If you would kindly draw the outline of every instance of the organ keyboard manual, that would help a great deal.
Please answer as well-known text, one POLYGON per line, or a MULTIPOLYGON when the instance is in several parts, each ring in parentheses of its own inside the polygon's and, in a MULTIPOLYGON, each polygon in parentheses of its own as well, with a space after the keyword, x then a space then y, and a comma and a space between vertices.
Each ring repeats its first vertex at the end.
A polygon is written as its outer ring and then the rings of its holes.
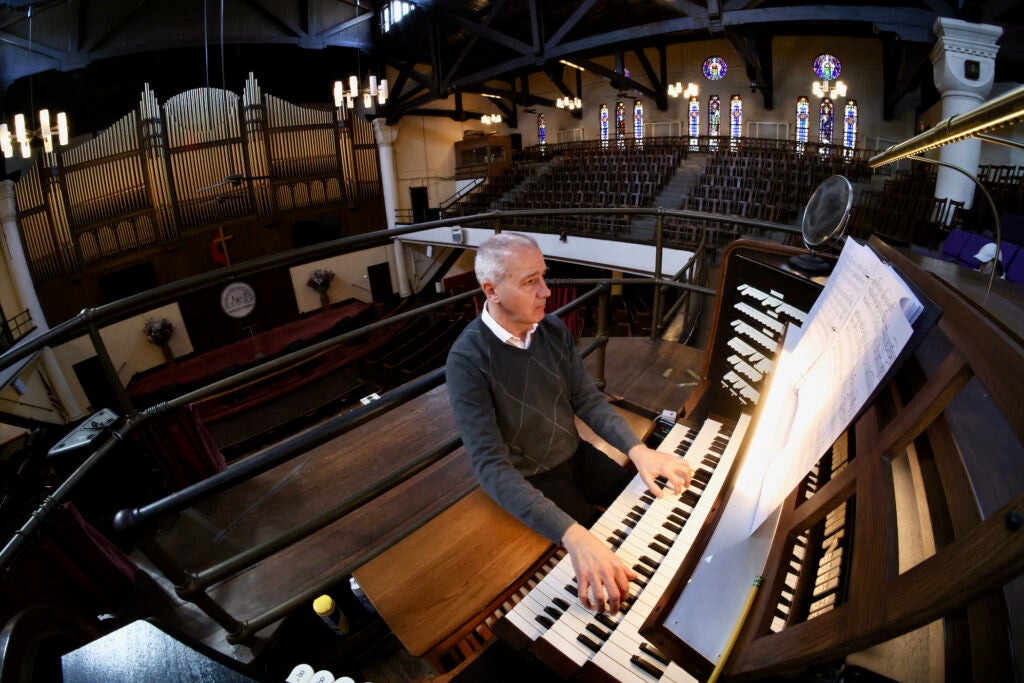
POLYGON ((742 618, 754 578, 760 574, 774 535, 778 505, 854 418, 899 361, 913 334, 912 324, 923 308, 917 296, 870 248, 848 239, 833 273, 800 327, 791 313, 761 399, 741 412, 737 421, 710 415, 698 425, 676 424, 659 448, 675 451, 703 474, 679 500, 653 501, 637 477, 591 530, 641 575, 624 610, 616 615, 595 614, 578 605, 570 560, 566 556, 505 618, 504 633, 564 676, 578 676, 587 680, 688 681, 709 676, 717 663, 724 662, 732 633, 742 618), (671 594, 679 597, 670 605, 664 599, 671 594))

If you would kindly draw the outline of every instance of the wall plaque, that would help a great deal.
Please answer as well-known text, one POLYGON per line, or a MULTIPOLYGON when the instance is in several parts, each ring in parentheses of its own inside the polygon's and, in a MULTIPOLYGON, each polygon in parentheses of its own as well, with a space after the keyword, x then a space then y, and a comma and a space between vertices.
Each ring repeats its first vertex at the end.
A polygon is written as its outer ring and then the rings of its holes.
POLYGON ((241 282, 234 282, 229 284, 222 290, 220 300, 222 310, 229 316, 235 318, 242 318, 248 315, 254 310, 256 303, 256 295, 254 290, 249 284, 241 282))

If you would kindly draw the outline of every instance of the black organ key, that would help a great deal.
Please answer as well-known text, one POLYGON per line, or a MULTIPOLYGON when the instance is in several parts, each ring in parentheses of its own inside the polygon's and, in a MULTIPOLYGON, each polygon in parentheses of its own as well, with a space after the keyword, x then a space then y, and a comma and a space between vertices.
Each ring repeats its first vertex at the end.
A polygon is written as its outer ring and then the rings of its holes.
POLYGON ((654 646, 643 640, 640 645, 640 650, 654 658, 666 666, 671 663, 669 657, 663 653, 654 646))
POLYGON ((548 629, 552 628, 554 624, 552 620, 548 618, 543 615, 536 615, 535 620, 548 629))
POLYGON ((544 612, 554 619, 556 620, 561 617, 562 612, 550 606, 543 607, 544 612))
POLYGON ((648 546, 649 548, 662 555, 667 555, 670 549, 655 542, 651 542, 648 546))
POLYGON ((627 516, 627 517, 622 520, 622 524, 623 524, 631 528, 636 526, 636 520, 632 519, 627 516))
POLYGON ((680 498, 680 502, 690 506, 690 507, 694 507, 697 503, 699 501, 700 495, 691 489, 687 489, 680 498))
POLYGON ((700 482, 706 486, 711 479, 713 473, 709 470, 701 468, 692 473, 692 479, 700 482))
POLYGON ((682 526, 677 525, 667 521, 662 524, 662 527, 671 532, 678 535, 682 531, 682 526))
POLYGON ((647 507, 638 505, 631 507, 633 512, 635 512, 642 516, 644 514, 647 512, 647 507))
POLYGON ((671 546, 673 544, 673 540, 672 540, 660 533, 654 536, 654 540, 655 540, 667 546, 671 546))
POLYGON ((570 604, 561 598, 560 597, 556 597, 551 601, 559 608, 564 611, 570 609, 570 604))
POLYGON ((582 633, 577 635, 577 640, 596 653, 600 651, 601 647, 602 646, 586 635, 582 633))
POLYGON ((664 675, 664 671, 653 663, 637 655, 633 655, 630 659, 631 663, 643 670, 647 673, 659 679, 664 675))
POLYGON ((586 624, 586 630, 593 634, 602 640, 606 640, 610 637, 611 633, 610 631, 607 631, 592 623, 586 624))
POLYGON ((641 556, 638 561, 650 567, 656 569, 660 566, 660 563, 646 556, 641 556))
POLYGON ((683 517, 674 513, 668 516, 667 520, 682 527, 686 522, 686 518, 683 517))
POLYGON ((653 495, 648 492, 644 494, 640 497, 640 501, 644 503, 645 505, 650 506, 653 502, 655 500, 653 495))
POLYGON ((648 578, 648 579, 654 576, 654 570, 640 563, 633 564, 633 570, 639 574, 648 578))
POLYGON ((595 618, 598 622, 610 629, 613 630, 617 627, 617 623, 612 617, 607 614, 602 612, 597 614, 595 618))

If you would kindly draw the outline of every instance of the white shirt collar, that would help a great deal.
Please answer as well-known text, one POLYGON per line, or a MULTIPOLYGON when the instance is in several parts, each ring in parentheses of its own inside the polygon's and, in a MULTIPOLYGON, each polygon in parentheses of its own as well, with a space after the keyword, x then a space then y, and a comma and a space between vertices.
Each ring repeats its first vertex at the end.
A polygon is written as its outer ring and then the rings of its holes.
POLYGON ((527 334, 525 340, 518 337, 507 330, 495 320, 488 310, 488 302, 485 301, 481 315, 482 321, 502 342, 521 348, 525 349, 529 348, 533 334, 538 327, 537 323, 533 324, 527 334))

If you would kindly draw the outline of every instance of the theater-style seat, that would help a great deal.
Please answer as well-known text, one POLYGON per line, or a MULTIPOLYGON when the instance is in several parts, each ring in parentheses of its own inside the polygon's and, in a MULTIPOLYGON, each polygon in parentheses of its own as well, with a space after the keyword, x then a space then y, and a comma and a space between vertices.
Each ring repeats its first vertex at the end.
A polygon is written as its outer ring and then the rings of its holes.
POLYGON ((960 229, 954 229, 949 234, 943 244, 940 254, 940 258, 949 261, 957 261, 964 245, 971 233, 960 229))
POLYGON ((1006 267, 1005 276, 1006 279, 1020 284, 1024 284, 1024 249, 1019 249, 1013 259, 1008 261, 1009 265, 1006 267))
POLYGON ((959 264, 972 269, 979 269, 980 263, 975 257, 979 250, 985 245, 993 241, 990 237, 984 235, 973 233, 969 233, 957 258, 959 264))

